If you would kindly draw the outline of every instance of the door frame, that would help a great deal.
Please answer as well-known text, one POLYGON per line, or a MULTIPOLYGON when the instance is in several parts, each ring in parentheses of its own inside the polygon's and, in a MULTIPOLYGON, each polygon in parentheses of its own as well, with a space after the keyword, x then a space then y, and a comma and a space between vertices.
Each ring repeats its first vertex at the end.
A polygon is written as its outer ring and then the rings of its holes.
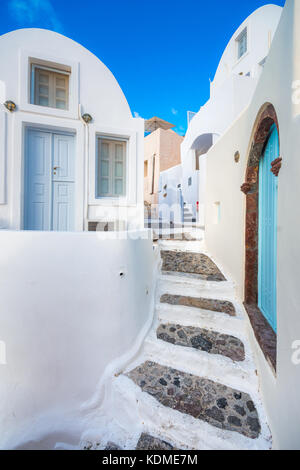
MULTIPOLYGON (((28 142, 28 132, 33 131, 59 135, 63 135, 73 137, 74 141, 74 160, 75 158, 74 167, 75 174, 74 179, 74 193, 75 197, 74 204, 74 222, 75 226, 74 231, 76 230, 76 219, 77 215, 76 210, 77 180, 76 149, 76 132, 62 129, 58 128, 45 127, 37 125, 28 125, 24 126, 23 145, 23 155, 22 188, 21 215, 21 224, 22 230, 25 230, 25 218, 26 190, 27 168, 28 142)), ((53 158, 53 145, 51 145, 51 155, 53 158)))
MULTIPOLYGON (((245 183, 241 186, 241 190, 246 196, 245 233, 245 273, 244 296, 244 305, 247 312, 257 341, 266 359, 276 374, 277 354, 277 335, 260 310, 258 306, 258 252, 259 196, 259 163, 268 141, 271 128, 274 124, 277 128, 279 143, 279 153, 280 151, 280 133, 277 115, 274 106, 270 103, 265 103, 258 112, 253 128, 248 151, 248 159, 246 168, 245 183)), ((274 171, 270 166, 270 171, 274 171)), ((276 174, 278 177, 279 170, 276 174)))

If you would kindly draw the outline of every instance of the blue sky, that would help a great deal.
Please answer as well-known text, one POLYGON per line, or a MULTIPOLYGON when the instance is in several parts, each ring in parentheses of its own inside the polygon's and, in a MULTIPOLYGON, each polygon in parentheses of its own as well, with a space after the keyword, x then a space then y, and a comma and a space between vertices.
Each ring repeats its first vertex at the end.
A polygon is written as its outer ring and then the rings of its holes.
MULTIPOLYGON (((179 134, 186 131, 186 110, 197 111, 209 98, 209 78, 213 79, 217 66, 226 45, 234 32, 244 19, 257 8, 269 2, 261 0, 217 0, 213 1, 201 0, 29 0, 0 0, 0 34, 19 28, 28 27, 39 27, 57 31, 77 41, 89 49, 103 61, 115 75, 127 98, 132 111, 144 118, 149 118, 155 115, 174 123, 179 134)), ((285 0, 274 0, 273 3, 283 6, 285 0)))

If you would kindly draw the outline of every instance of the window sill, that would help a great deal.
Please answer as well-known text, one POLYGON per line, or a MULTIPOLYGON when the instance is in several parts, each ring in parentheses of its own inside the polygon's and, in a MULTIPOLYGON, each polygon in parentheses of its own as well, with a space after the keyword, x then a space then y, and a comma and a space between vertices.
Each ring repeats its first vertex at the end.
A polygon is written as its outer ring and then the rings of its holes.
POLYGON ((270 365, 275 375, 276 375, 277 355, 277 336, 261 312, 257 305, 251 305, 244 303, 244 306, 248 315, 249 319, 257 341, 267 361, 270 365))
POLYGON ((102 198, 97 198, 89 202, 89 206, 99 206, 128 207, 135 207, 137 204, 130 202, 127 198, 117 199, 119 198, 106 197, 102 198))
POLYGON ((23 106, 20 106, 20 111, 33 113, 34 114, 44 115, 48 116, 61 118, 68 119, 75 119, 79 118, 75 111, 71 109, 67 110, 37 105, 28 103, 29 104, 23 104, 23 106))

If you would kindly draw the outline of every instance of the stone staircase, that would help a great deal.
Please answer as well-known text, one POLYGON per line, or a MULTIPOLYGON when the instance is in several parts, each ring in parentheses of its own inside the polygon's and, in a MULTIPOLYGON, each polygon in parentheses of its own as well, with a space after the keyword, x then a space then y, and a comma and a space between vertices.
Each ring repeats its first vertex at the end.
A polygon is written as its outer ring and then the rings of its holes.
POLYGON ((137 358, 120 375, 113 377, 106 399, 106 407, 112 411, 102 426, 106 431, 106 441, 102 447, 113 446, 124 449, 238 450, 259 450, 272 448, 272 441, 260 395, 257 373, 247 335, 247 324, 244 309, 237 301, 234 287, 204 250, 201 241, 160 241, 159 246, 161 251, 162 267, 158 280, 155 318, 151 329, 137 358))
POLYGON ((187 225, 191 225, 196 222, 195 218, 194 218, 192 210, 192 206, 190 205, 185 205, 184 208, 183 219, 184 217, 184 223, 187 225))

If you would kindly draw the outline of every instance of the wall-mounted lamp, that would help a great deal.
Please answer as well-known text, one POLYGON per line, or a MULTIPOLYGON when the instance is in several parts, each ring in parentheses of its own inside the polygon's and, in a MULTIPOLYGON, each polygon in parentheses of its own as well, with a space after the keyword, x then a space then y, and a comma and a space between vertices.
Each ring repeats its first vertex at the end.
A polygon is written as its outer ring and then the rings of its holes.
POLYGON ((82 115, 82 118, 85 123, 88 124, 92 121, 92 116, 90 114, 86 113, 82 115))
POLYGON ((240 153, 237 151, 234 156, 234 159, 236 163, 239 163, 240 159, 240 153))
POLYGON ((11 112, 15 111, 16 109, 16 104, 12 101, 6 101, 4 104, 5 107, 11 112))

